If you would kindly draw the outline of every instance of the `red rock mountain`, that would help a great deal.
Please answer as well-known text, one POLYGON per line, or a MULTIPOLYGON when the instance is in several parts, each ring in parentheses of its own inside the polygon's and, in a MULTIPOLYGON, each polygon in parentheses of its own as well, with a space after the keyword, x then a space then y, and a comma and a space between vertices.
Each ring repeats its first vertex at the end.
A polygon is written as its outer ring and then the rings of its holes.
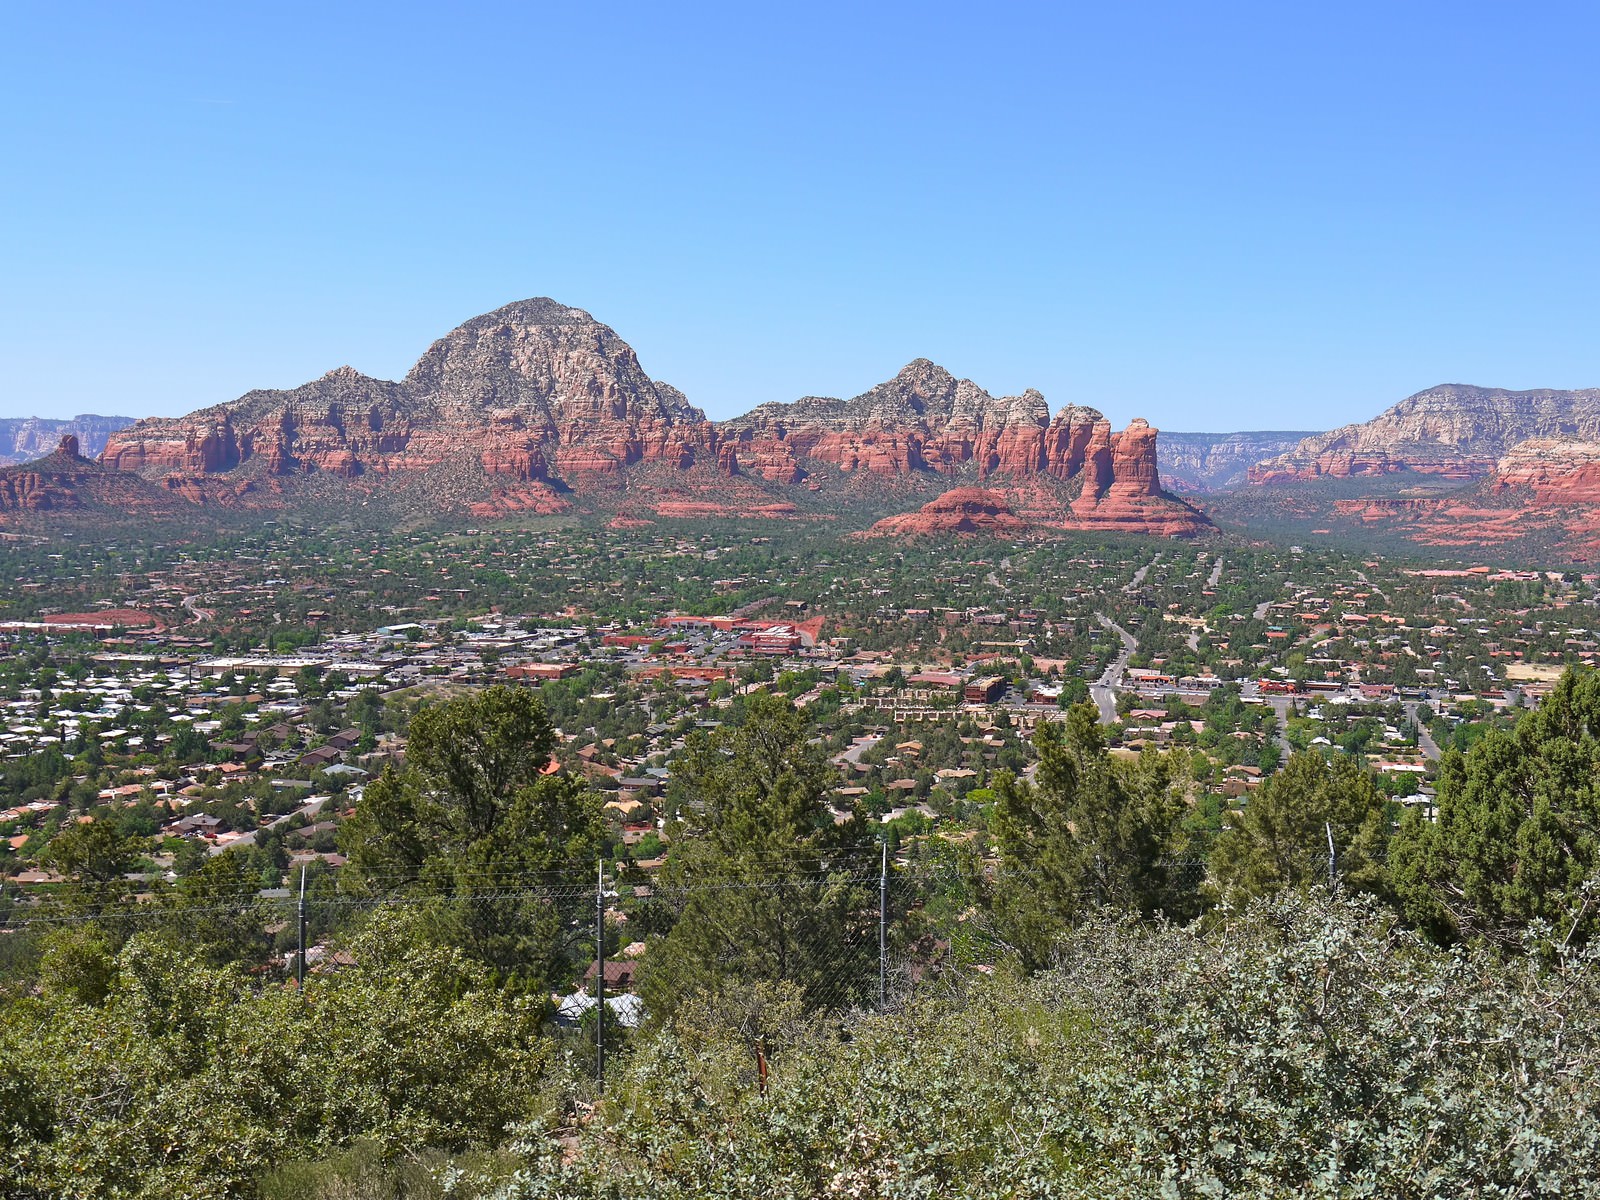
POLYGON ((1052 416, 1039 392, 998 399, 926 360, 914 361, 893 379, 849 401, 811 397, 789 404, 767 404, 732 422, 712 423, 677 390, 647 376, 629 345, 586 312, 536 298, 475 318, 435 342, 400 383, 377 380, 345 367, 289 391, 261 391, 175 419, 145 419, 110 437, 102 458, 105 467, 159 483, 164 491, 205 503, 290 504, 298 480, 339 478, 356 494, 410 486, 436 507, 484 516, 517 511, 559 512, 573 505, 627 509, 627 515, 795 514, 797 500, 817 504, 837 488, 862 494, 861 479, 909 483, 926 493, 938 481, 1036 480, 1055 500, 1033 506, 1035 523, 1186 535, 1211 528, 1203 514, 1162 492, 1156 460, 1156 431, 1141 420, 1119 433, 1093 408, 1069 407, 1052 416))
POLYGON ((997 491, 976 487, 954 488, 921 507, 917 512, 888 517, 876 523, 866 532, 866 536, 923 536, 955 534, 987 534, 997 536, 1013 536, 1028 531, 1030 525, 1012 511, 1004 495, 997 491))
POLYGON ((1250 483, 1260 484, 1286 480, 1372 476, 1408 471, 1460 480, 1480 479, 1494 471, 1497 461, 1517 444, 1531 438, 1574 438, 1600 441, 1600 389, 1511 391, 1451 384, 1414 394, 1367 423, 1349 425, 1304 439, 1295 449, 1259 463, 1250 469, 1250 483))
POLYGON ((1376 495, 1334 500, 1331 515, 1338 523, 1357 523, 1365 529, 1403 537, 1420 544, 1453 548, 1516 547, 1529 554, 1551 553, 1584 562, 1600 558, 1600 442, 1539 438, 1518 443, 1502 456, 1487 477, 1462 487, 1445 491, 1414 488, 1397 495, 1376 495))
POLYGON ((137 512, 160 516, 173 516, 190 507, 183 498, 135 475, 108 469, 99 463, 81 458, 78 436, 66 433, 53 453, 26 464, 0 468, 0 516, 83 510, 117 513, 137 512))

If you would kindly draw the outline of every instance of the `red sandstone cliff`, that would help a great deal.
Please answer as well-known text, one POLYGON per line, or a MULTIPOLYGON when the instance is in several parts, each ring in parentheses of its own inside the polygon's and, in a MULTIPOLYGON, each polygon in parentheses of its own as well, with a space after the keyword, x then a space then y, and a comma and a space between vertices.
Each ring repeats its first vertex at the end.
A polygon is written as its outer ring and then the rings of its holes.
POLYGON ((12 521, 29 514, 98 509, 123 514, 132 513, 167 517, 181 512, 188 504, 137 476, 108 469, 98 463, 80 458, 78 437, 70 434, 63 436, 55 452, 27 464, 0 469, 0 521, 12 521))
POLYGON ((957 534, 982 534, 1005 536, 1023 533, 1031 526, 1012 511, 1001 492, 977 487, 962 487, 950 490, 912 513, 901 514, 878 521, 866 532, 866 536, 889 536, 906 537, 957 534))
POLYGON ((997 398, 926 360, 914 361, 892 379, 850 400, 808 397, 792 404, 768 404, 732 421, 713 423, 678 391, 647 376, 630 346, 585 312, 539 298, 513 304, 467 322, 434 343, 400 383, 377 380, 345 367, 289 391, 261 391, 176 419, 145 419, 110 437, 102 458, 105 467, 156 482, 167 494, 203 501, 223 496, 248 504, 290 504, 297 480, 331 477, 365 494, 423 476, 438 485, 425 490, 477 515, 563 511, 575 502, 675 515, 796 512, 789 488, 813 498, 856 480, 900 481, 926 494, 926 481, 942 477, 1007 483, 1038 477, 1068 485, 1066 500, 1052 495, 1054 524, 1183 535, 1210 528, 1204 516, 1161 491, 1156 459, 1156 431, 1140 420, 1118 435, 1096 409, 1069 406, 1052 417, 1039 392, 997 398))

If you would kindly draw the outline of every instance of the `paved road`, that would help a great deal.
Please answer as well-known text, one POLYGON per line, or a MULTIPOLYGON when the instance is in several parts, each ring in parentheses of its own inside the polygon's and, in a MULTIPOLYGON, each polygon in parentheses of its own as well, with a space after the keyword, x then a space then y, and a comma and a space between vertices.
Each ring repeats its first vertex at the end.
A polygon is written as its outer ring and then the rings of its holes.
POLYGON ((192 614, 192 619, 190 623, 198 623, 215 619, 215 610, 198 607, 199 595, 184 596, 181 602, 182 606, 192 614))
POLYGON ((1409 701, 1404 703, 1404 710, 1408 719, 1418 728, 1418 745, 1426 761, 1436 761, 1442 757, 1442 752, 1426 727, 1417 723, 1417 709, 1420 702, 1416 701, 1409 701))
POLYGON ((1382 597, 1386 600, 1388 599, 1381 589, 1372 584, 1370 580, 1363 571, 1357 570, 1353 572, 1354 576, 1374 594, 1382 597))
POLYGON ((834 762, 838 764, 859 764, 862 753, 882 740, 882 735, 869 735, 854 741, 851 746, 835 757, 834 762))
POLYGON ((1293 703, 1293 698, 1285 696, 1275 696, 1268 699, 1276 714, 1278 731, 1274 739, 1280 750, 1285 761, 1294 753, 1294 748, 1287 738, 1288 718, 1290 708, 1293 703))
POLYGON ((1122 641, 1123 649, 1107 667, 1098 680, 1089 687, 1090 694, 1099 711, 1100 724, 1110 725, 1116 721, 1116 690, 1120 685, 1129 660, 1137 645, 1136 638, 1104 614, 1096 614, 1100 624, 1116 633, 1122 641))
POLYGON ((1209 591, 1216 589, 1219 585, 1224 566, 1223 559, 1219 556, 1215 563, 1207 585, 1209 591))
POLYGON ((1162 556, 1158 554, 1152 561, 1137 569, 1129 583, 1123 589, 1125 593, 1132 594, 1138 590, 1152 567, 1160 563, 1162 556))

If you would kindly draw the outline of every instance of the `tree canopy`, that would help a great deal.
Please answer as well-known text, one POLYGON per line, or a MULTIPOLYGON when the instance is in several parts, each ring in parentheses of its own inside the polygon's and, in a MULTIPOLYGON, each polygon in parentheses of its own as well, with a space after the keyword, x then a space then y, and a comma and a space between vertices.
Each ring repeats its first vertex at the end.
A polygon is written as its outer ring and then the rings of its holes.
POLYGON ((487 966, 542 988, 574 942, 569 898, 546 887, 555 873, 571 874, 591 868, 604 843, 599 799, 578 780, 547 772, 556 737, 538 697, 530 690, 498 685, 422 710, 412 720, 405 769, 389 769, 369 786, 354 817, 340 827, 340 843, 349 857, 344 886, 359 895, 380 895, 409 889, 434 899, 427 907, 441 940, 458 945, 487 966))
POLYGON ((1536 710, 1524 715, 1513 730, 1492 730, 1466 752, 1447 751, 1439 773, 1436 823, 1410 813, 1396 836, 1393 853, 1395 882, 1408 915, 1443 939, 1485 937, 1508 946, 1517 946, 1535 921, 1555 929, 1557 939, 1575 945, 1593 936, 1600 913, 1600 897, 1588 893, 1600 877, 1600 674, 1567 672, 1536 710))
POLYGON ((1229 827, 1219 836, 1210 861, 1213 888, 1223 900, 1235 903, 1279 890, 1324 882, 1328 879, 1330 831, 1338 879, 1348 886, 1380 893, 1387 890, 1385 858, 1391 827, 1390 805, 1359 761, 1342 753, 1327 759, 1313 751, 1293 754, 1282 770, 1249 795, 1242 809, 1229 815, 1229 827))
POLYGON ((996 776, 990 831, 999 861, 998 872, 989 893, 998 936, 1032 966, 1047 961, 1052 944, 1065 929, 1099 907, 1110 906, 1146 915, 1188 907, 1190 889, 1172 873, 1168 859, 1182 807, 1165 758, 1151 753, 1130 764, 1112 759, 1091 704, 1071 706, 1061 722, 1040 722, 1033 739, 1039 755, 1036 783, 1003 772, 996 776))
POLYGON ((809 743, 810 728, 790 702, 762 694, 747 698, 739 722, 691 737, 674 775, 673 800, 679 813, 661 883, 665 902, 673 906, 670 932, 651 949, 644 976, 646 998, 655 1012, 669 1012, 689 991, 713 989, 729 981, 786 980, 796 983, 813 1006, 840 1004, 866 993, 877 943, 869 934, 877 913, 863 876, 875 872, 870 831, 855 813, 837 822, 827 806, 836 775, 818 748, 809 743))

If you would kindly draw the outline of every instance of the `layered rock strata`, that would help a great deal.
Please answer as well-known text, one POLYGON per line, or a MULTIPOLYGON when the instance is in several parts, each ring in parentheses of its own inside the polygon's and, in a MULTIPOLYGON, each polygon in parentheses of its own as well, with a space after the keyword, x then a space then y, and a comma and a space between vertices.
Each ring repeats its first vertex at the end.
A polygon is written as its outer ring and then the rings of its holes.
POLYGON ((1166 488, 1182 494, 1200 494, 1229 490, 1248 483, 1250 468, 1264 460, 1291 452, 1305 439, 1316 436, 1315 431, 1255 431, 1228 433, 1173 432, 1162 430, 1158 450, 1160 474, 1166 488))
POLYGON ((258 391, 182 418, 144 420, 110 437, 102 458, 106 467, 157 481, 172 494, 205 496, 207 479, 277 480, 256 493, 263 503, 279 503, 285 482, 310 475, 333 476, 362 491, 417 472, 452 478, 473 514, 563 511, 575 502, 628 505, 629 480, 678 473, 691 492, 655 482, 645 504, 663 516, 711 511, 787 515, 796 511, 791 493, 816 496, 853 479, 1015 481, 1038 477, 1069 483, 1073 490, 1064 520, 1068 525, 1190 535, 1210 528, 1204 516, 1161 490, 1155 429, 1139 420, 1120 433, 1095 409, 1070 406, 1052 415, 1038 391, 997 398, 925 359, 915 360, 892 379, 850 400, 808 397, 790 404, 766 404, 735 420, 714 424, 676 389, 648 377, 630 346, 588 314, 544 298, 520 302, 471 320, 434 343, 401 382, 380 381, 344 367, 291 391, 258 391))
POLYGON ((0 418, 0 466, 24 463, 49 454, 62 438, 69 434, 77 438, 86 457, 94 457, 100 454, 111 434, 134 423, 131 417, 105 416, 83 414, 67 420, 35 418, 0 418))
POLYGON ((980 534, 1003 536, 1023 533, 1030 528, 1029 523, 1016 515, 1001 492, 977 487, 963 487, 950 490, 916 511, 883 519, 866 531, 867 536, 917 537, 956 534, 980 534))
POLYGON ((1499 459, 1517 443, 1533 438, 1574 438, 1600 441, 1600 389, 1514 391, 1449 384, 1423 391, 1405 399, 1371 421, 1346 426, 1304 439, 1296 448, 1251 467, 1248 480, 1255 485, 1290 480, 1375 476, 1407 471, 1466 481, 1490 475, 1499 459))

